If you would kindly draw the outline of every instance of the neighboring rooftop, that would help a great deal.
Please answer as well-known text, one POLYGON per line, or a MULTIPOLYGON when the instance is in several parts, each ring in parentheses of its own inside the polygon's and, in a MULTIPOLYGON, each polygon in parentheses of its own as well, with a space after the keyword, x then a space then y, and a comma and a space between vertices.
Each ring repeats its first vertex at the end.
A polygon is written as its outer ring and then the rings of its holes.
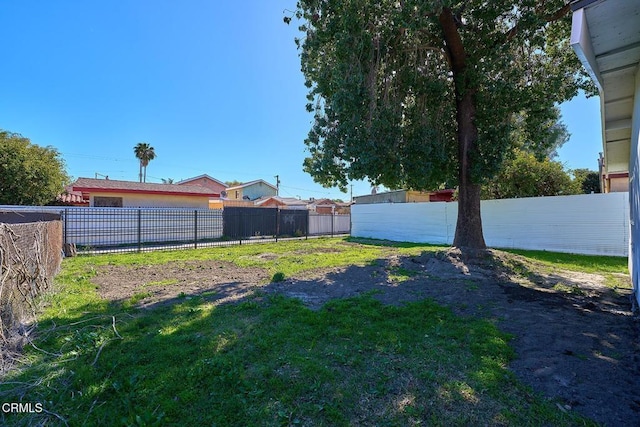
POLYGON ((258 199, 253 202, 259 206, 269 202, 274 201, 280 204, 288 206, 306 206, 310 203, 308 201, 290 197, 271 196, 269 197, 263 197, 258 199))
POLYGON ((207 174, 203 174, 195 177, 182 180, 174 184, 181 185, 183 185, 191 183, 198 181, 202 179, 205 179, 213 181, 225 187, 229 186, 223 182, 212 177, 207 174))
POLYGON ((164 184, 154 183, 143 183, 131 181, 125 181, 105 179, 79 178, 70 186, 73 192, 115 192, 134 193, 197 196, 219 197, 219 194, 201 186, 195 185, 164 184))
POLYGON ((56 201, 62 204, 67 205, 85 206, 89 206, 89 200, 83 197, 82 192, 78 191, 73 191, 69 185, 64 192, 56 197, 56 201))
POLYGON ((354 203, 359 204, 395 203, 435 202, 447 202, 452 201, 454 192, 452 189, 446 189, 428 192, 426 191, 400 190, 396 190, 392 191, 359 196, 354 196, 354 203))
POLYGON ((243 188, 259 183, 262 183, 274 189, 277 189, 277 187, 261 179, 260 179, 252 181, 230 187, 227 188, 228 191, 231 190, 243 188))

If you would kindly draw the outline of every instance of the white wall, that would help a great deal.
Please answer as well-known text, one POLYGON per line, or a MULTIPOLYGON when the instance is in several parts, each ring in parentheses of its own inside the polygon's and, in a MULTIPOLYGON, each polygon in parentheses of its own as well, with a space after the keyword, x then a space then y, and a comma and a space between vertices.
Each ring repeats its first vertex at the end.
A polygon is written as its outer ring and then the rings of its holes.
MULTIPOLYGON (((493 200, 483 201, 481 205, 484 237, 489 247, 529 249, 600 255, 628 256, 629 214, 628 193, 610 193, 551 197, 493 200)), ((457 216, 457 202, 447 203, 417 203, 352 205, 352 236, 449 245, 453 241, 457 216)))
POLYGON ((91 193, 90 198, 90 205, 94 207, 94 197, 123 197, 123 208, 183 208, 208 209, 209 202, 209 198, 206 196, 172 195, 158 194, 122 193, 101 193, 96 191, 91 193))

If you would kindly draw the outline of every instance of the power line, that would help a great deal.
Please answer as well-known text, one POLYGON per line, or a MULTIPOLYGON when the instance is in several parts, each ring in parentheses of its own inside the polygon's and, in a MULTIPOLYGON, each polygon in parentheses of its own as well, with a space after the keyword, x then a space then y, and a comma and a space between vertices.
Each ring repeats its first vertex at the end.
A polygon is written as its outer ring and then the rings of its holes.
POLYGON ((301 188, 288 186, 281 185, 280 187, 283 188, 287 188, 295 190, 310 192, 322 194, 330 195, 332 191, 328 191, 314 190, 301 188))

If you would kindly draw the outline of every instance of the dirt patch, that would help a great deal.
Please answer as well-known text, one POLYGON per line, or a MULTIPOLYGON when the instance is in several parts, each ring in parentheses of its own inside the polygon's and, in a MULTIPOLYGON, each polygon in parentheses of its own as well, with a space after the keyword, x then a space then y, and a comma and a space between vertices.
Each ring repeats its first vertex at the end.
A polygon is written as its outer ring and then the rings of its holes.
POLYGON ((114 265, 101 267, 92 281, 98 286, 98 292, 103 298, 113 301, 139 300, 136 304, 141 307, 154 306, 181 296, 201 295, 210 302, 220 303, 237 301, 248 296, 268 281, 269 275, 264 269, 254 268, 240 268, 231 263, 218 261, 196 261, 192 262, 171 262, 161 265, 126 266, 114 265))
POLYGON ((427 254, 417 257, 392 256, 369 265, 307 271, 281 282, 265 285, 269 277, 265 270, 235 267, 232 263, 208 261, 132 267, 110 266, 102 268, 94 280, 102 296, 112 300, 125 300, 139 293, 151 293, 139 303, 144 306, 160 303, 181 294, 199 294, 216 303, 239 300, 258 290, 268 293, 279 293, 302 300, 310 309, 318 309, 329 300, 356 296, 369 292, 385 304, 401 304, 426 298, 450 307, 457 315, 490 318, 503 330, 513 335, 512 343, 518 356, 509 366, 519 379, 547 397, 556 400, 562 410, 576 410, 603 425, 640 425, 640 351, 637 320, 631 313, 630 290, 608 288, 602 275, 533 268, 512 255, 494 251, 483 259, 468 263, 457 252, 427 254))

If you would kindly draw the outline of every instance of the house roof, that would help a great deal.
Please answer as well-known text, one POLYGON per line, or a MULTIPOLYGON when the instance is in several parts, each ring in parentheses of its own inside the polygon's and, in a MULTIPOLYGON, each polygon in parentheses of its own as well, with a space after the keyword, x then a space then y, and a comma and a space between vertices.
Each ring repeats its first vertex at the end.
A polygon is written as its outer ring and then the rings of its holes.
POLYGON ((596 1, 590 0, 574 0, 571 4, 573 12, 572 22, 571 45, 598 88, 600 93, 602 130, 605 173, 628 173, 631 144, 633 104, 634 100, 634 81, 640 59, 640 31, 638 25, 638 17, 640 13, 640 1, 616 0, 596 1))
POLYGON ((279 203, 289 206, 308 206, 308 201, 295 198, 288 198, 277 196, 272 196, 270 197, 263 197, 254 201, 256 205, 261 205, 266 203, 270 200, 274 200, 279 203))
POLYGON ((89 192, 126 193, 155 194, 190 196, 213 197, 221 196, 204 187, 196 185, 163 184, 153 183, 142 183, 130 181, 111 180, 107 179, 79 178, 71 185, 72 191, 89 192))
POLYGON ((256 180, 245 183, 231 187, 227 187, 227 191, 232 190, 248 187, 255 184, 262 183, 274 189, 275 190, 277 190, 277 187, 261 179, 257 179, 259 180, 256 180))
POLYGON ((319 199, 313 200, 309 202, 310 205, 319 206, 337 206, 337 202, 327 198, 322 198, 324 199, 319 199))
POLYGON ((83 198, 82 192, 76 191, 72 191, 70 187, 67 187, 64 192, 60 194, 56 197, 56 201, 66 204, 83 205, 89 205, 89 201, 83 198))
POLYGON ((176 183, 178 185, 184 185, 197 180, 204 178, 211 180, 225 187, 229 186, 223 182, 212 177, 207 174, 203 174, 195 177, 182 180, 176 183))

